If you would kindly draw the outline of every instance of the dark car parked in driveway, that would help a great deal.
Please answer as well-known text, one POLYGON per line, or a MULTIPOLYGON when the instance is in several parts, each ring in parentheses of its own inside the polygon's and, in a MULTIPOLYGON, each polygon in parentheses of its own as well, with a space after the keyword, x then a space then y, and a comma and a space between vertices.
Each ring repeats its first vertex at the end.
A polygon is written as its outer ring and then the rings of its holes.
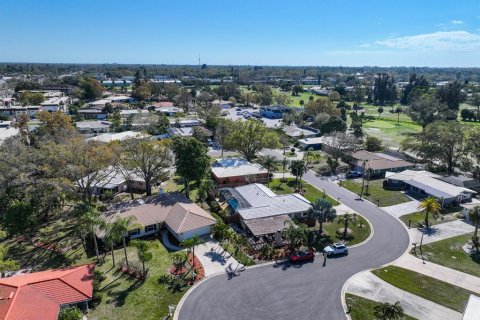
POLYGON ((362 174, 360 172, 356 171, 350 171, 346 174, 346 178, 358 178, 362 177, 362 174))
POLYGON ((294 263, 301 262, 309 261, 313 261, 315 257, 314 252, 313 250, 306 251, 304 250, 300 250, 302 251, 297 251, 294 253, 292 253, 289 257, 290 262, 294 263))

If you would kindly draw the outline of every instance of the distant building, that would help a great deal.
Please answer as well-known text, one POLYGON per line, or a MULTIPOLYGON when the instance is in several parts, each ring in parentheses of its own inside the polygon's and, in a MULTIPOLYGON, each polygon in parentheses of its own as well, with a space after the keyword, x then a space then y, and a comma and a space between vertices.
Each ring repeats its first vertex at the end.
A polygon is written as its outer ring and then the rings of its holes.
POLYGON ((78 114, 82 116, 83 116, 84 119, 92 119, 103 120, 107 118, 107 114, 105 113, 100 109, 93 109, 83 108, 78 110, 78 114))
POLYGON ((311 138, 316 137, 316 135, 320 133, 319 130, 318 130, 311 128, 303 128, 296 125, 291 125, 283 128, 283 130, 285 134, 293 138, 311 138))
POLYGON ((126 132, 112 133, 105 133, 86 139, 89 141, 95 141, 109 143, 107 142, 117 141, 121 141, 133 138, 140 139, 148 138, 150 135, 139 132, 131 131, 124 131, 126 132))
POLYGON ((78 132, 82 134, 104 133, 108 132, 110 128, 111 124, 110 122, 106 121, 81 121, 75 123, 78 132))
POLYGON ((214 100, 212 103, 213 106, 217 106, 221 108, 222 109, 229 109, 233 107, 234 105, 231 101, 219 100, 214 100))
POLYGON ((260 116, 272 119, 280 119, 282 118, 284 113, 288 113, 290 112, 290 108, 286 106, 278 105, 274 105, 272 106, 264 106, 260 108, 260 116))
POLYGON ((251 183, 266 183, 268 179, 268 170, 259 164, 250 163, 246 160, 239 158, 221 158, 214 162, 211 169, 213 178, 217 183, 219 187, 225 187, 227 186, 232 187, 239 186, 251 183))
POLYGON ((314 137, 312 138, 307 138, 298 140, 299 145, 299 149, 300 148, 304 150, 310 150, 308 149, 315 150, 321 150, 324 142, 324 137, 314 137))
POLYGON ((68 97, 54 97, 46 100, 42 103, 41 102, 40 109, 41 111, 56 112, 60 111, 66 113, 68 110, 68 106, 70 103, 70 98, 68 97))

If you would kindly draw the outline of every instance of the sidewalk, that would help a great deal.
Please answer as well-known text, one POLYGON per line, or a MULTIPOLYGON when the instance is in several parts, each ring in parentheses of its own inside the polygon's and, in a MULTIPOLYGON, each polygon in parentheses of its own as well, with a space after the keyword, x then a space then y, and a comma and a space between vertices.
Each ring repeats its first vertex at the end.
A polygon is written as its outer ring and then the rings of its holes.
POLYGON ((216 240, 210 238, 203 243, 199 245, 195 246, 195 254, 202 264, 204 268, 206 277, 214 274, 221 273, 225 273, 226 268, 230 265, 234 269, 241 265, 226 251, 222 248, 216 240))
POLYGON ((471 225, 467 223, 462 220, 457 220, 449 222, 440 224, 432 226, 430 229, 422 229, 412 228, 408 230, 409 235, 412 243, 415 242, 418 244, 420 244, 422 233, 424 233, 423 240, 423 244, 426 244, 442 240, 464 234, 473 232, 475 228, 471 225))
POLYGON ((480 278, 452 269, 436 264, 427 261, 423 262, 420 258, 416 258, 410 254, 405 254, 391 264, 393 265, 414 271, 421 274, 458 286, 476 293, 480 295, 480 278))
POLYGON ((405 313, 418 319, 427 320, 458 320, 462 319, 462 314, 458 312, 445 307, 395 287, 372 274, 370 271, 364 271, 355 275, 348 280, 344 288, 345 292, 351 293, 374 301, 394 303, 399 300, 405 312, 405 313))

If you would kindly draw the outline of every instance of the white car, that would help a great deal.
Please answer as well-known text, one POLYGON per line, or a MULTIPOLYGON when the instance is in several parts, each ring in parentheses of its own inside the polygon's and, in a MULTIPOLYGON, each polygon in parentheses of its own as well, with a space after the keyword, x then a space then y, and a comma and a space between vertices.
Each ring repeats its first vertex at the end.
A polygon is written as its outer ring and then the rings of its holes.
POLYGON ((342 243, 334 243, 324 248, 324 253, 328 254, 326 255, 328 256, 344 254, 347 255, 348 253, 348 246, 342 243))

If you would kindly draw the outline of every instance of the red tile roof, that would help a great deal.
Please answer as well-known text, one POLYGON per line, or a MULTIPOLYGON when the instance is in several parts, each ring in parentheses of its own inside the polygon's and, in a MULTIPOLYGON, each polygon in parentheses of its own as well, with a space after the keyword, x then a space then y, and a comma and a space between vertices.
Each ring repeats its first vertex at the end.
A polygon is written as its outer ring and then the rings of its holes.
POLYGON ((91 299, 93 294, 93 275, 94 265, 85 265, 64 269, 50 270, 0 279, 0 319, 8 320, 12 320, 57 319, 59 310, 61 305, 81 302, 91 299))

